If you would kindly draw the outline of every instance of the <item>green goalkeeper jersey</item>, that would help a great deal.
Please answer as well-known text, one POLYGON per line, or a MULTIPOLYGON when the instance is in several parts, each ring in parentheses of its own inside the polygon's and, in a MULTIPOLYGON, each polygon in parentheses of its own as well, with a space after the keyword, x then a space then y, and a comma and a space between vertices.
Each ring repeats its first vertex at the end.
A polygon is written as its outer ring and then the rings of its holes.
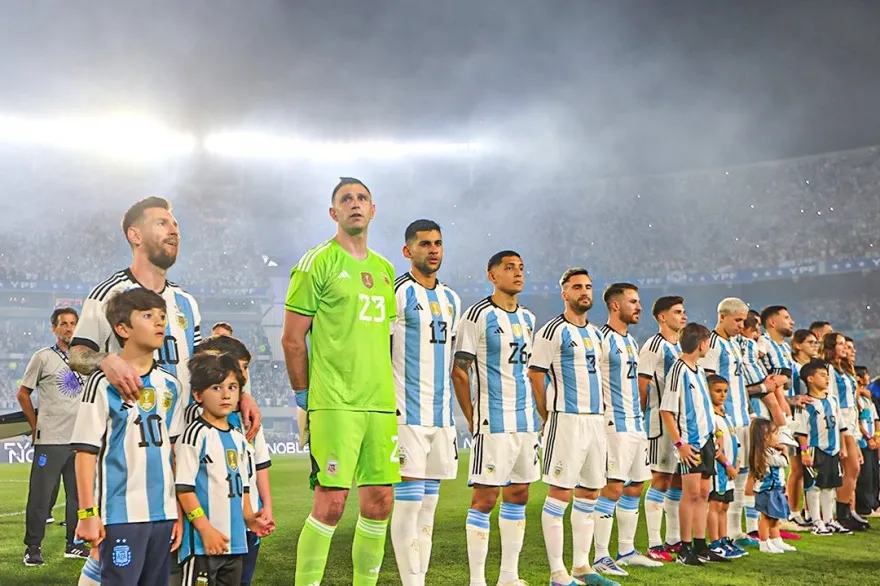
POLYGON ((357 259, 343 249, 336 240, 332 239, 308 251, 293 269, 286 301, 286 310, 313 317, 309 338, 309 411, 328 409, 358 411, 394 412, 396 406, 390 347, 391 325, 396 318, 393 265, 383 257, 370 249, 365 260, 357 259))

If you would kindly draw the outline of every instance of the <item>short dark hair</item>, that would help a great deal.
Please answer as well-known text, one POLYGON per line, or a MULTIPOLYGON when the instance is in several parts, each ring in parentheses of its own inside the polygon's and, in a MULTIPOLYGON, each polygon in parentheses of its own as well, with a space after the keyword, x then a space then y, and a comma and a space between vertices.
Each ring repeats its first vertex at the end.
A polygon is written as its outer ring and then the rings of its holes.
POLYGON ((799 377, 809 387, 808 379, 820 370, 827 370, 829 364, 825 361, 820 359, 815 359, 800 367, 799 377))
POLYGON ((688 323, 682 330, 680 334, 679 341, 682 352, 687 353, 692 353, 697 350, 701 342, 710 338, 711 334, 707 327, 698 323, 688 323))
POLYGON ((823 328, 827 326, 831 327, 830 322, 824 321, 818 320, 820 321, 815 321, 810 324, 809 329, 814 332, 823 328))
POLYGON ((760 318, 760 314, 761 313, 754 309, 749 308, 747 313, 747 317, 752 316, 750 317, 755 317, 758 321, 760 318))
POLYGON ((512 250, 503 250, 498 252, 491 256, 487 264, 487 270, 490 271, 494 268, 502 264, 504 258, 509 257, 516 257, 522 260, 522 258, 520 254, 512 250))
POLYGON ((589 273, 587 269, 580 267, 573 267, 568 269, 564 272, 560 278, 559 283, 560 287, 563 287, 569 280, 575 276, 582 275, 592 278, 589 273))
POLYGON ((192 357, 188 362, 188 367, 190 374, 190 384, 193 393, 200 393, 214 385, 222 383, 230 373, 234 374, 240 387, 244 386, 245 382, 244 377, 237 360, 230 355, 226 354, 200 353, 192 357))
POLYGON ((113 295, 107 302, 105 309, 105 314, 116 338, 121 347, 125 345, 125 340, 116 333, 115 328, 121 324, 132 328, 131 315, 133 311, 147 311, 153 309, 167 310, 165 299, 153 291, 142 287, 137 287, 113 295))
POLYGON ((416 239, 418 232, 437 231, 442 234, 441 227, 434 221, 426 219, 418 219, 409 224, 406 229, 404 235, 405 243, 408 243, 416 239))
POLYGON ((722 384, 729 385, 728 380, 722 376, 716 373, 712 373, 707 375, 707 382, 709 386, 717 384, 722 384))
POLYGON ((679 296, 662 296, 655 301, 652 308, 652 314, 656 320, 658 315, 670 309, 676 305, 685 303, 683 297, 679 296))
POLYGON ((213 336, 203 340, 195 349, 195 354, 209 353, 220 354, 225 354, 233 357, 238 361, 243 360, 249 363, 253 357, 243 342, 236 338, 229 336, 213 336))
POLYGON ((233 327, 227 322, 223 321, 218 321, 213 325, 211 329, 212 331, 217 328, 223 328, 229 330, 230 333, 234 333, 233 327))
POLYGON ((854 339, 852 337, 848 336, 844 336, 845 341, 848 342, 854 343, 854 339))
POLYGON ((371 194, 370 189, 360 180, 356 178, 352 177, 340 177, 338 182, 334 188, 331 195, 331 204, 335 203, 335 197, 338 191, 343 187, 347 185, 361 185, 371 194))
POLYGON ((750 311, 746 318, 743 322, 743 329, 751 329, 756 328, 759 324, 759 316, 753 315, 750 311))
POLYGON ((606 288, 603 294, 603 299, 607 307, 610 306, 610 302, 615 298, 621 295, 628 290, 638 291, 639 290, 637 286, 633 284, 625 282, 616 282, 618 283, 613 283, 606 288))
POLYGON ((69 314, 74 316, 78 321, 78 312, 74 308, 70 307, 61 307, 63 308, 58 308, 53 311, 50 318, 50 322, 53 327, 58 326, 58 321, 61 315, 69 314))
POLYGON ((788 311, 786 306, 778 305, 771 305, 763 309, 760 314, 760 319, 762 326, 766 327, 766 325, 770 318, 774 317, 778 314, 783 311, 788 311))
POLYGON ((146 210, 151 209, 158 208, 166 210, 170 212, 172 209, 170 202, 164 198, 156 196, 150 196, 139 201, 134 204, 127 210, 123 216, 121 224, 124 236, 128 242, 128 231, 130 227, 140 220, 141 220, 146 210))
POLYGON ((868 367, 864 366, 858 366, 858 364, 855 368, 856 374, 858 377, 869 375, 869 371, 868 367))

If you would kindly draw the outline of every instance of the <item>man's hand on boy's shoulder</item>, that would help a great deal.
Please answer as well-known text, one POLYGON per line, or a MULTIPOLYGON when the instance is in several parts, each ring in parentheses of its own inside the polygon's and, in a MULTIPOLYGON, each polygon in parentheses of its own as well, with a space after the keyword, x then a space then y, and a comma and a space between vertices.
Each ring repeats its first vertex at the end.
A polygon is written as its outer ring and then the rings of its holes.
POLYGON ((246 439, 251 442, 255 437, 260 428, 262 419, 262 415, 253 397, 248 393, 242 393, 240 399, 240 409, 242 424, 246 431, 246 439))

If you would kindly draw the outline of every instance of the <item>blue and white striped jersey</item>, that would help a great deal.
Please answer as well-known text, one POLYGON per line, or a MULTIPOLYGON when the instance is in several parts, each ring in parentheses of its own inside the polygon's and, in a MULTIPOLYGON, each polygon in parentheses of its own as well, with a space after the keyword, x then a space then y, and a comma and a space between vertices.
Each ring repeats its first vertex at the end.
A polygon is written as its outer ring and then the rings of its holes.
POLYGON ((739 346, 743 362, 742 373, 744 381, 746 387, 757 385, 763 382, 767 375, 761 363, 761 354, 758 345, 756 341, 741 335, 738 335, 735 340, 739 346))
MULTIPOLYGON (((740 447, 735 427, 730 419, 727 415, 723 415, 713 412, 713 419, 715 427, 715 436, 720 439, 720 446, 728 462, 731 466, 736 467, 738 463, 738 459, 740 455, 740 447)), ((716 484, 725 491, 734 489, 735 479, 728 478, 725 468, 716 459, 715 468, 717 479, 716 484)))
POLYGON ((727 380, 729 389, 724 407, 728 416, 736 427, 748 426, 750 421, 748 411, 748 395, 746 389, 746 382, 743 377, 743 360, 738 343, 734 340, 724 338, 715 331, 712 331, 710 337, 710 346, 706 356, 697 362, 706 372, 715 373, 727 380))
MULTIPOLYGON (((176 377, 181 382, 180 391, 184 407, 191 402, 189 374, 186 364, 201 340, 199 309, 194 297, 172 282, 167 281, 160 295, 166 302, 167 326, 163 345, 155 354, 158 365, 176 377)), ((128 268, 118 272, 94 288, 84 302, 71 345, 84 345, 96 351, 117 353, 121 350, 105 314, 106 303, 114 294, 141 286, 128 268)))
MULTIPOLYGON (((249 498, 248 467, 249 458, 246 438, 232 426, 227 430, 222 430, 199 418, 187 426, 175 447, 176 463, 176 489, 177 493, 194 492, 211 525, 230 539, 228 553, 232 555, 247 553, 248 549, 244 516, 244 498, 249 498)), ((206 555, 200 535, 188 520, 184 520, 184 532, 180 553, 181 563, 194 555, 206 555)))
POLYGON ((649 388, 645 414, 648 437, 652 439, 661 436, 664 432, 660 416, 660 407, 668 376, 681 352, 679 344, 669 342, 662 334, 658 333, 653 336, 643 345, 639 354, 639 376, 649 378, 651 382, 649 388))
POLYGON ((705 373, 701 367, 693 369, 682 360, 678 359, 671 370, 660 406, 661 410, 673 413, 682 441, 698 448, 702 447, 707 441, 713 438, 715 429, 712 404, 705 373))
MULTIPOLYGON (((792 378, 793 362, 791 349, 789 344, 784 341, 780 344, 775 341, 766 333, 761 336, 757 342, 757 346, 763 354, 761 358, 761 363, 765 371, 770 374, 777 374, 792 378)), ((794 396, 794 385, 787 392, 788 396, 794 396)))
POLYGON ((584 328, 573 324, 560 315, 548 322, 535 333, 532 353, 528 368, 547 373, 546 405, 548 411, 579 414, 602 414, 604 410, 599 364, 602 356, 602 339, 598 329, 588 322, 584 328))
POLYGON ((784 453, 774 448, 767 448, 767 455, 768 469, 763 479, 755 480, 754 490, 757 492, 764 492, 777 489, 781 490, 785 489, 784 475, 783 471, 788 465, 788 458, 784 453))
POLYGON ((835 368, 832 368, 834 376, 833 380, 836 389, 839 406, 842 409, 856 407, 857 388, 857 384, 853 376, 848 373, 839 371, 835 368))
POLYGON ((638 345, 630 333, 622 335, 606 324, 601 328, 603 350, 600 365, 605 406, 605 419, 613 423, 615 432, 631 432, 645 434, 644 418, 638 385, 638 345))
POLYGON ((801 379, 800 372, 802 365, 792 360, 791 389, 789 395, 791 396, 804 395, 808 395, 808 389, 805 381, 801 379))
POLYGON ((434 289, 426 289, 409 273, 404 273, 395 282, 395 292, 397 307, 397 319, 392 326, 392 360, 397 402, 397 416, 399 424, 439 427, 453 426, 453 403, 454 393, 450 377, 453 354, 453 343, 461 317, 461 301, 456 293, 438 281, 434 289))
POLYGON ((795 412, 794 434, 806 436, 809 446, 821 450, 830 455, 837 454, 840 450, 840 436, 842 423, 836 398, 830 393, 827 397, 820 399, 814 397, 812 403, 808 404, 795 412))
POLYGON ((867 436, 863 435, 860 430, 854 435, 858 438, 857 442, 860 448, 868 448, 867 437, 873 437, 875 433, 877 416, 877 412, 872 400, 864 396, 858 395, 859 417, 859 421, 864 428, 867 436))
POLYGON ((527 374, 527 367, 531 351, 535 319, 532 313, 521 306, 513 312, 508 312, 494 304, 489 297, 466 309, 456 337, 456 353, 460 352, 474 358, 473 371, 475 375, 475 399, 473 415, 473 433, 533 432, 539 430, 539 420, 530 383, 527 374))
POLYGON ((180 403, 180 384, 177 379, 154 364, 150 372, 142 376, 143 388, 136 404, 124 402, 116 388, 111 385, 104 374, 98 371, 89 378, 78 411, 71 440, 71 449, 97 454, 96 499, 105 525, 173 520, 178 519, 172 465, 172 443, 183 430, 183 408, 180 403))

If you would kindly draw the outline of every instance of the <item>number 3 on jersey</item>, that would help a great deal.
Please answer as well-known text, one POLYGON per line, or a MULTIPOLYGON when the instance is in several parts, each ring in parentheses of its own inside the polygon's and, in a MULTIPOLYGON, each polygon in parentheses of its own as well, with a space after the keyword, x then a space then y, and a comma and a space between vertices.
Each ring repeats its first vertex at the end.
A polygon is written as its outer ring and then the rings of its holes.
POLYGON ((385 307, 385 298, 381 296, 371 296, 364 294, 359 294, 358 297, 361 302, 361 308, 359 314, 359 320, 369 322, 384 322, 386 318, 385 307))

